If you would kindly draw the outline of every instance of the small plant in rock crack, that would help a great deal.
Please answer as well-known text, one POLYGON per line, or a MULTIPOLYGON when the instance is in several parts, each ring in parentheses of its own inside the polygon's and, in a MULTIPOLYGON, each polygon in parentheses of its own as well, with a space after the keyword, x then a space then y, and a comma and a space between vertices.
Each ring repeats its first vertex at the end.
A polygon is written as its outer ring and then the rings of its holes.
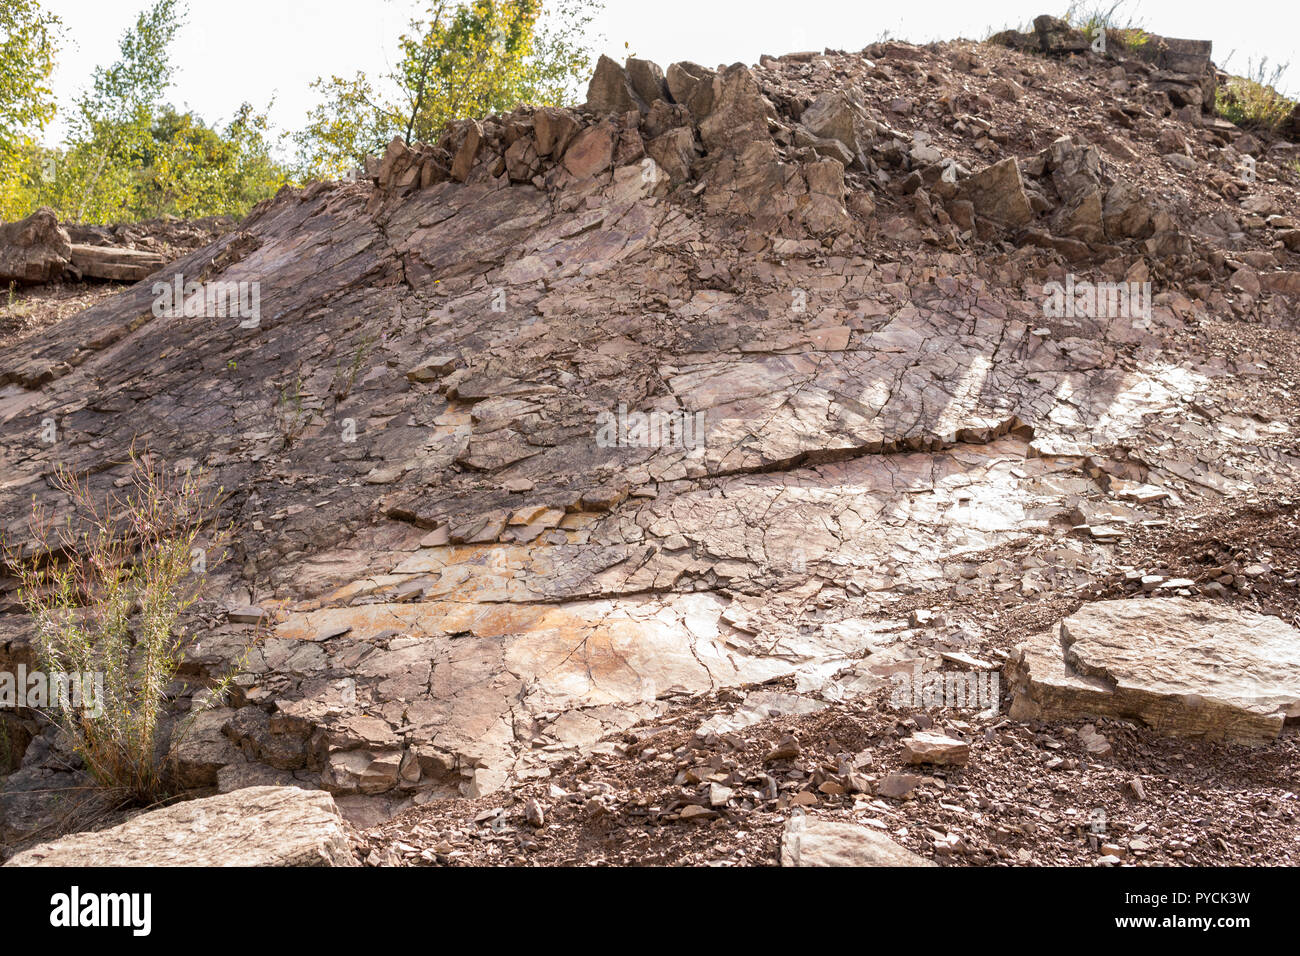
POLYGON ((23 548, 4 543, 5 562, 19 580, 19 599, 34 623, 38 659, 47 674, 96 674, 98 700, 93 711, 61 707, 53 699, 40 714, 58 725, 94 780, 103 787, 120 793, 126 802, 150 804, 169 794, 174 753, 202 712, 222 702, 244 662, 235 662, 228 673, 212 681, 203 700, 196 700, 186 717, 172 721, 168 712, 168 692, 193 641, 179 626, 179 618, 199 597, 204 577, 192 574, 192 556, 202 539, 203 552, 220 561, 232 529, 212 524, 223 491, 204 491, 199 475, 168 478, 149 455, 130 450, 130 479, 125 490, 96 498, 86 481, 60 466, 51 483, 70 503, 70 512, 57 522, 48 506, 34 503, 28 526, 32 540, 23 548))
POLYGON ((25 302, 17 289, 16 283, 10 282, 6 295, 6 310, 12 318, 23 318, 30 314, 32 309, 29 303, 25 302))
POLYGON ((298 373, 292 383, 282 390, 276 409, 277 426, 282 439, 282 448, 287 450, 293 446, 301 436, 310 422, 311 412, 304 404, 303 379, 298 373))
POLYGON ((336 404, 346 400, 350 395, 362 367, 374 348, 380 337, 377 332, 363 337, 353 354, 350 364, 345 370, 336 362, 334 381, 332 391, 336 404))

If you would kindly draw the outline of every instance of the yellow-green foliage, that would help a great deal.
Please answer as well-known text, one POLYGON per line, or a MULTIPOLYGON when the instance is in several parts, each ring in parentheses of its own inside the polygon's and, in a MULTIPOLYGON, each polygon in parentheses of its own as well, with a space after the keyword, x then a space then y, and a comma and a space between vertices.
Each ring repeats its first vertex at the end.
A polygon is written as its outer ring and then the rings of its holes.
POLYGON ((227 126, 208 125, 192 113, 177 111, 164 101, 172 73, 168 49, 183 24, 183 0, 153 0, 120 39, 118 60, 96 69, 86 89, 67 108, 68 139, 55 150, 42 149, 38 138, 56 111, 48 80, 55 62, 58 19, 42 12, 39 0, 0 0, 0 219, 15 219, 47 204, 64 220, 112 223, 163 216, 241 215, 284 185, 311 176, 339 176, 398 135, 408 142, 434 139, 449 120, 507 111, 520 103, 557 106, 572 101, 592 66, 584 36, 602 0, 440 0, 399 39, 398 68, 375 84, 363 73, 318 79, 313 86, 323 94, 323 102, 308 114, 306 127, 294 137, 300 150, 300 169, 296 174, 277 160, 266 114, 245 103, 227 126))
POLYGON ((164 102, 172 71, 167 52, 183 21, 178 0, 156 0, 121 37, 118 60, 95 70, 88 88, 67 106, 68 137, 57 150, 43 150, 35 139, 54 114, 55 104, 47 82, 54 65, 58 20, 40 11, 39 0, 4 0, 0 12, 0 219, 17 219, 46 204, 65 220, 103 222, 133 221, 168 214, 189 218, 220 214, 240 216, 289 180, 289 173, 273 158, 266 116, 245 103, 226 127, 210 127, 192 113, 180 113, 164 102))
POLYGON ((36 138, 55 115, 55 99, 49 81, 54 69, 60 26, 58 18, 41 10, 38 0, 4 0, 0 5, 0 219, 16 218, 30 207, 42 165, 36 138))
POLYGON ((375 84, 363 72, 351 77, 319 78, 312 86, 322 92, 325 99, 309 113, 307 127, 295 137, 301 149, 305 175, 338 175, 357 165, 367 153, 379 153, 395 135, 407 142, 434 140, 447 121, 507 111, 521 103, 557 106, 569 101, 590 68, 590 55, 581 42, 600 0, 555 0, 544 9, 543 0, 447 0, 431 8, 425 20, 414 21, 399 41, 401 58, 396 70, 375 84))

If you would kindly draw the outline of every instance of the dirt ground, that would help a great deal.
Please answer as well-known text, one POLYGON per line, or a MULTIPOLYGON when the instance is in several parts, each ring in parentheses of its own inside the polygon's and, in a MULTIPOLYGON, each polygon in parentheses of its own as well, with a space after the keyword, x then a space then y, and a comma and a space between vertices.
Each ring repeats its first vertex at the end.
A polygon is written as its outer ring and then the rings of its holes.
POLYGON ((90 281, 24 286, 13 284, 0 292, 0 349, 19 349, 25 339, 36 335, 66 318, 106 301, 127 286, 121 283, 90 281))
POLYGON ((613 752, 553 766, 551 778, 476 800, 456 800, 411 810, 363 835, 363 852, 371 864, 444 865, 772 866, 778 864, 780 835, 787 817, 798 808, 817 818, 854 821, 886 832, 903 845, 944 865, 1300 865, 1300 809, 1294 792, 1300 781, 1300 735, 1291 728, 1275 743, 1257 749, 1166 739, 1117 721, 1094 722, 1114 751, 1103 759, 1086 753, 1075 725, 1020 725, 989 715, 957 720, 892 708, 884 691, 876 699, 833 705, 815 714, 764 722, 732 734, 700 737, 693 730, 725 701, 707 698, 683 704, 665 719, 633 729, 613 741, 613 752), (918 728, 959 730, 972 739, 970 763, 962 769, 910 769, 901 762, 899 740, 918 728), (741 794, 740 804, 714 810, 709 804, 712 785, 741 794), (910 792, 899 798, 870 793, 891 776, 910 792), (776 758, 771 756, 792 737, 798 755, 776 758), (541 808, 540 828, 526 819, 530 802, 541 808))

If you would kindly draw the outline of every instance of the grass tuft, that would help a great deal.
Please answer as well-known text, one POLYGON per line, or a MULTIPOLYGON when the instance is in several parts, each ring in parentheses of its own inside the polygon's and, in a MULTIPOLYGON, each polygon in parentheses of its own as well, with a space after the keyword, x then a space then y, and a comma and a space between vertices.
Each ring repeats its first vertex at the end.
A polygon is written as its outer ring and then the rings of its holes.
POLYGON ((1277 91, 1290 64, 1275 64, 1270 67, 1266 56, 1256 64, 1249 60, 1246 76, 1231 76, 1216 92, 1216 112, 1243 129, 1275 132, 1291 114, 1297 104, 1277 91))

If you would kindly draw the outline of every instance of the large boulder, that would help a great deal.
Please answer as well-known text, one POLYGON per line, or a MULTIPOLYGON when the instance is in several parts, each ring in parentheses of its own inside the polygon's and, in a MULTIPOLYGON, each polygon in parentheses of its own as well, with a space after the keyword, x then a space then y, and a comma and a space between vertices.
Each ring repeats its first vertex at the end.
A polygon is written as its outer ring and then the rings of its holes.
POLYGON ((15 713, 0 711, 0 777, 6 776, 19 768, 27 747, 38 729, 33 721, 21 718, 15 713))
POLYGON ((1300 103, 1297 103, 1292 109, 1290 113, 1278 128, 1278 134, 1294 142, 1300 142, 1300 103))
POLYGON ((695 141, 693 132, 690 128, 679 127, 666 132, 646 143, 646 151, 669 176, 671 183, 676 184, 689 179, 691 166, 695 156, 695 141))
POLYGON ((1043 153, 1044 170, 1049 173, 1053 187, 1064 203, 1075 204, 1087 195, 1101 188, 1101 156, 1096 146, 1075 143, 1069 136, 1057 138, 1043 153))
POLYGON ((1260 276, 1261 285, 1265 290, 1290 295, 1300 295, 1300 271, 1280 271, 1265 273, 1260 276))
POLYGON ((1034 20, 1034 27, 1039 39, 1041 51, 1046 54, 1059 55, 1084 52, 1091 47, 1091 39, 1081 31, 1074 28, 1065 20, 1048 15, 1041 15, 1034 20))
POLYGON ((671 95, 674 101, 687 107, 697 122, 703 120, 712 110, 714 96, 713 81, 716 74, 712 69, 687 61, 671 64, 665 77, 671 95))
POLYGON ((536 150, 539 156, 561 156, 571 140, 580 128, 580 124, 570 111, 553 107, 544 107, 537 110, 534 116, 534 123, 536 150))
POLYGON ((693 118, 688 108, 680 104, 672 103, 659 99, 652 105, 650 112, 642 119, 641 130, 646 139, 654 139, 673 129, 684 127, 694 128, 693 118))
POLYGON ((782 867, 819 867, 823 866, 846 867, 934 867, 935 863, 908 850, 883 834, 857 824, 811 819, 802 813, 791 816, 783 831, 780 854, 782 867))
POLYGON ((1029 32, 1023 32, 1013 29, 1007 29, 989 37, 986 42, 993 44, 1007 47, 1024 52, 1036 51, 1040 49, 1040 43, 1035 33, 1029 32))
POLYGON ((1098 602, 1087 605, 1050 631, 1038 635, 1019 648, 1009 668, 1013 696, 1011 714, 1014 719, 1081 719, 1087 717, 1113 717, 1137 720, 1164 734, 1255 744, 1278 736, 1286 719, 1300 717, 1300 631, 1278 618, 1207 602, 1178 598, 1152 598, 1098 602))
POLYGON ((508 176, 511 182, 528 182, 541 171, 541 161, 536 146, 536 140, 531 136, 522 136, 507 149, 504 157, 508 176))
POLYGON ((1101 163, 1099 151, 1092 145, 1076 144, 1069 136, 1059 138, 1040 154, 1044 169, 1061 204, 1052 217, 1052 231, 1056 235, 1092 242, 1104 240, 1103 215, 1104 195, 1101 180, 1101 163))
POLYGON ((807 202, 800 207, 799 219, 810 232, 816 235, 838 234, 851 227, 852 223, 844 204, 846 189, 844 179, 844 166, 836 159, 822 159, 817 162, 805 165, 801 171, 808 190, 807 202))
POLYGON ((837 141, 845 146, 851 157, 856 157, 860 149, 855 129, 853 108, 846 95, 840 90, 832 90, 818 96, 804 111, 801 117, 801 124, 818 137, 837 141))
POLYGON ((0 282, 40 283, 52 281, 60 277, 68 267, 73 252, 68 234, 60 227, 56 214, 48 207, 41 207, 21 221, 0 225, 0 282))
POLYGON ((615 61, 603 54, 599 59, 591 80, 589 84, 585 108, 596 113, 625 113, 633 109, 638 109, 643 112, 648 111, 648 105, 635 93, 627 71, 615 61))
POLYGON ((454 156, 450 172, 451 178, 459 182, 465 182, 474 166, 485 140, 483 127, 476 121, 471 120, 467 125, 464 138, 454 156))
POLYGON ((700 124, 701 137, 706 148, 711 152, 727 149, 743 149, 747 144, 757 141, 771 141, 766 120, 773 110, 764 97, 752 72, 744 64, 735 64, 714 79, 714 100, 711 112, 700 124))
POLYGON ((348 827, 328 793, 285 787, 262 786, 178 804, 141 814, 116 827, 96 832, 79 833, 35 847, 13 857, 6 866, 234 866, 249 867, 358 866, 348 827))
POLYGON ((1198 76, 1211 72, 1212 41, 1175 38, 1148 34, 1146 42, 1131 48, 1130 52, 1137 58, 1152 63, 1159 69, 1181 74, 1198 76))
POLYGON ((1157 71, 1146 85, 1147 90, 1157 93, 1165 93, 1172 107, 1178 109, 1188 106, 1203 109, 1207 104, 1207 93, 1203 81, 1203 77, 1172 73, 1167 71, 1157 71))
POLYGON ((234 712, 227 708, 215 708, 201 713, 179 730, 173 749, 174 767, 180 785, 187 788, 209 787, 217 784, 219 770, 230 764, 242 762, 243 758, 236 746, 224 731, 225 725, 234 712))
POLYGON ((22 767, 0 779, 0 847, 11 848, 39 837, 41 833, 61 832, 75 826, 77 821, 93 818, 113 810, 113 803, 106 791, 96 788, 85 774, 65 771, 66 761, 56 755, 51 759, 51 739, 43 735, 37 737, 27 745, 22 767))
POLYGON ((1144 238, 1152 232, 1152 221, 1155 210, 1151 201, 1141 188, 1125 180, 1117 180, 1108 190, 1104 198, 1102 214, 1104 230, 1109 238, 1144 238))
POLYGON ((1003 225, 1015 227, 1022 226, 1034 219, 1034 212, 1024 186, 1018 165, 1014 158, 1008 158, 972 174, 963 184, 963 194, 973 203, 976 214, 1003 225))
POLYGON ((572 141, 564 154, 563 165, 571 174, 580 179, 584 179, 608 170, 613 160, 615 130, 607 125, 597 125, 584 128, 572 141))
POLYGON ((104 279, 127 282, 135 282, 146 278, 167 264, 168 257, 160 253, 119 247, 101 247, 72 243, 68 271, 75 276, 104 279))
POLYGON ((626 65, 626 72, 635 96, 647 106, 651 105, 657 100, 670 100, 670 94, 662 69, 652 61, 634 58, 628 58, 626 65))

